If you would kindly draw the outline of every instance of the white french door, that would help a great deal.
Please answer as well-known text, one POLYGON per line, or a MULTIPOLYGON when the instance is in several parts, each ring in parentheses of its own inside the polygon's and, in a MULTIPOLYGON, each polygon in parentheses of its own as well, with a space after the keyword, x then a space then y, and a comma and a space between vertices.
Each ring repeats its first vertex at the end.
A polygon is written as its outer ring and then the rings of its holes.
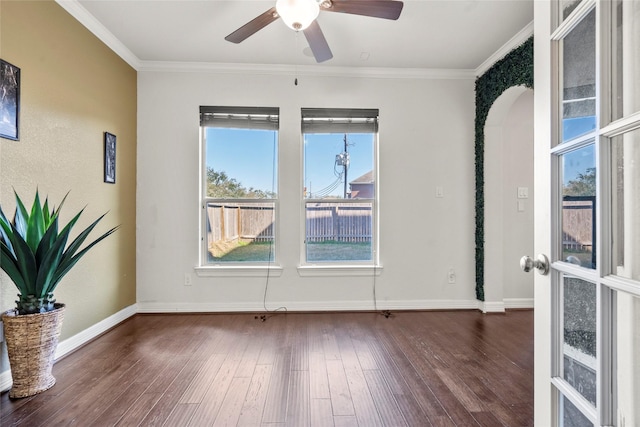
MULTIPOLYGON (((536 114, 549 112, 550 122, 535 131, 548 131, 545 149, 536 151, 536 162, 547 162, 536 169, 536 173, 549 173, 549 188, 546 217, 537 210, 538 235, 548 232, 550 241, 542 237, 536 240, 536 249, 548 253, 551 264, 548 278, 536 280, 536 286, 546 286, 549 294, 537 290, 536 327, 550 326, 549 346, 536 344, 536 351, 549 351, 551 361, 545 366, 544 355, 537 355, 536 367, 542 367, 539 373, 549 374, 550 384, 547 389, 536 393, 536 399, 547 399, 547 402, 536 402, 537 424, 546 425, 547 418, 556 426, 640 426, 640 0, 592 0, 570 1, 557 0, 547 4, 551 25, 536 25, 536 36, 547 30, 547 41, 537 38, 535 43, 549 43, 536 54, 536 65, 543 64, 542 70, 536 70, 535 91, 549 90, 548 109, 542 108, 546 95, 537 97, 536 114)), ((536 117, 536 124, 544 124, 545 118, 536 117)), ((537 379, 536 386, 544 386, 544 380, 537 379)), ((536 136, 536 144, 546 139, 536 136)), ((546 14, 536 12, 536 19, 546 14)))

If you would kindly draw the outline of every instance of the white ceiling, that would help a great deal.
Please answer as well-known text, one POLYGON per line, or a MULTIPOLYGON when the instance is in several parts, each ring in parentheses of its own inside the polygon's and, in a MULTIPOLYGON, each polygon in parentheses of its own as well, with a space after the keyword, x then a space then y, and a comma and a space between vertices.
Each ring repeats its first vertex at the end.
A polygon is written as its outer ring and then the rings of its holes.
MULTIPOLYGON (((63 6, 125 58, 139 66, 157 61, 217 64, 247 64, 297 66, 316 65, 303 34, 294 32, 278 20, 239 44, 227 42, 224 37, 274 5, 274 0, 57 0, 63 6)), ((334 58, 317 66, 322 67, 363 67, 367 68, 475 70, 511 40, 521 34, 533 20, 533 0, 406 0, 400 18, 396 21, 321 11, 318 21, 333 52, 334 58)))

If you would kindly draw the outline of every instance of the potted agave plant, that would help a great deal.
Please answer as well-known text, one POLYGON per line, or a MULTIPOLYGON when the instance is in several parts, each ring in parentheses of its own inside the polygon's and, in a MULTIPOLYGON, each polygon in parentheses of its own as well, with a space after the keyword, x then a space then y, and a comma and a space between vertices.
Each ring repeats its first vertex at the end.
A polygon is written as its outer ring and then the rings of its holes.
POLYGON ((16 308, 2 313, 2 318, 13 383, 9 394, 11 398, 27 397, 47 390, 56 383, 51 373, 65 308, 64 304, 56 303, 53 293, 63 277, 92 247, 116 231, 118 227, 114 227, 80 249, 90 233, 107 213, 99 217, 68 244, 72 229, 82 214, 83 210, 78 213, 59 231, 58 225, 60 209, 66 199, 66 195, 57 209, 49 209, 48 198, 42 204, 37 190, 30 212, 26 209, 20 197, 15 192, 16 208, 13 221, 9 221, 0 207, 0 265, 19 291, 16 308))

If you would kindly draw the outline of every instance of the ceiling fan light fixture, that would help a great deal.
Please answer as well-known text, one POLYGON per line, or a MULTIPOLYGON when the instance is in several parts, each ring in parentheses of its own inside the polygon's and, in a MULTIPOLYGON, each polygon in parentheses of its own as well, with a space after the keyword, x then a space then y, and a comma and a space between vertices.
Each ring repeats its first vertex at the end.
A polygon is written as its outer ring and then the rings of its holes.
POLYGON ((319 13, 319 6, 316 0, 277 0, 276 5, 277 14, 282 18, 286 25, 296 31, 300 31, 306 29, 317 17, 319 13))

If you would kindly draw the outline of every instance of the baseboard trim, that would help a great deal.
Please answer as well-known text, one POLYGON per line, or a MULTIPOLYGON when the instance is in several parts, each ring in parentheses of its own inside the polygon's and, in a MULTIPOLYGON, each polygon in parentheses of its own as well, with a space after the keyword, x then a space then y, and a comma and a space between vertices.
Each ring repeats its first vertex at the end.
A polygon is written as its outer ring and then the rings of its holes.
MULTIPOLYGON (((133 304, 86 329, 79 333, 63 341, 59 342, 55 355, 56 361, 75 350, 95 338, 132 316, 138 312, 137 304, 133 304)), ((0 391, 9 390, 12 384, 12 379, 10 369, 0 373, 0 391)))
POLYGON ((0 374, 0 391, 4 391, 9 390, 12 384, 12 379, 10 370, 7 370, 1 373, 0 374))
POLYGON ((57 360, 66 355, 107 331, 137 313, 137 304, 133 304, 86 329, 79 333, 59 343, 56 351, 55 358, 57 360))
POLYGON ((505 303, 501 301, 480 301, 479 304, 479 309, 484 313, 505 313, 505 303))
POLYGON ((507 310, 512 309, 534 309, 534 302, 533 298, 513 298, 511 299, 505 299, 502 301, 478 301, 478 308, 484 313, 503 313, 507 310))
MULTIPOLYGON (((297 312, 304 311, 361 311, 384 310, 421 310, 478 309, 478 300, 409 300, 379 301, 374 305, 370 299, 365 301, 344 301, 290 302, 286 301, 276 302, 270 302, 266 304, 266 311, 284 310, 297 312)), ((139 302, 138 307, 138 313, 205 313, 228 312, 265 312, 264 304, 252 303, 173 303, 139 302)))
POLYGON ((504 299, 504 304, 506 309, 534 309, 534 298, 512 298, 510 299, 504 299))

